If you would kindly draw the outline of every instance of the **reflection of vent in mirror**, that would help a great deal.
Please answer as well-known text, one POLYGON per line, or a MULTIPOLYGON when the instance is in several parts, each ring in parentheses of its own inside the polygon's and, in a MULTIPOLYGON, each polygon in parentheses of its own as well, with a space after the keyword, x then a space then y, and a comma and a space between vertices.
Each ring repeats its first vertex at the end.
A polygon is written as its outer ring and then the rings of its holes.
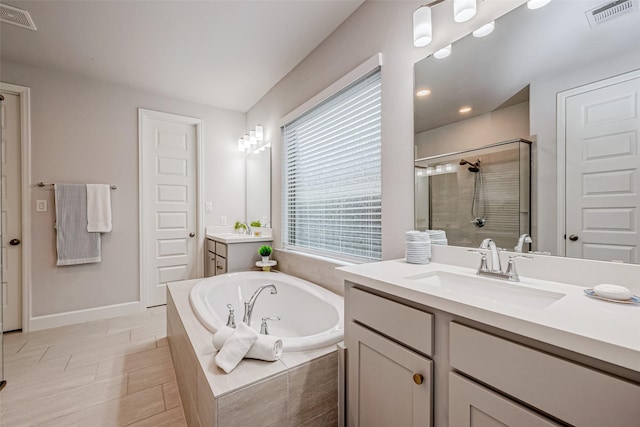
POLYGON ((0 3, 0 21, 16 25, 25 28, 36 30, 36 26, 29 13, 29 12, 4 4, 0 3))
POLYGON ((602 23, 629 12, 635 9, 635 5, 633 0, 616 0, 586 12, 586 16, 592 28, 602 23))

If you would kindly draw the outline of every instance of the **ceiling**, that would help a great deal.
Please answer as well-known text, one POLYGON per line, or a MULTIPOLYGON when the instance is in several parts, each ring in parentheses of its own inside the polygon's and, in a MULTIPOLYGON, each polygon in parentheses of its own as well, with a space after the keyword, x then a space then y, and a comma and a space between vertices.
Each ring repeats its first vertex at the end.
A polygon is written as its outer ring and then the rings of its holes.
POLYGON ((497 20, 494 32, 485 38, 476 38, 470 35, 453 44, 452 53, 448 58, 439 60, 430 56, 415 64, 415 88, 430 88, 431 95, 421 98, 415 96, 414 109, 415 133, 419 133, 485 113, 519 102, 528 100, 528 85, 546 76, 557 75, 567 70, 572 70, 622 54, 640 55, 640 10, 636 10, 591 28, 584 13, 609 1, 605 0, 557 0, 538 10, 530 10, 523 5, 497 20), (458 110, 465 105, 473 106, 471 114, 460 114, 458 110))
POLYGON ((4 23, 0 25, 0 50, 3 60, 58 70, 125 85, 148 91, 194 102, 242 112, 246 112, 360 6, 364 0, 217 1, 170 0, 166 1, 26 1, 5 0, 1 2, 29 11, 38 29, 33 31, 4 23))

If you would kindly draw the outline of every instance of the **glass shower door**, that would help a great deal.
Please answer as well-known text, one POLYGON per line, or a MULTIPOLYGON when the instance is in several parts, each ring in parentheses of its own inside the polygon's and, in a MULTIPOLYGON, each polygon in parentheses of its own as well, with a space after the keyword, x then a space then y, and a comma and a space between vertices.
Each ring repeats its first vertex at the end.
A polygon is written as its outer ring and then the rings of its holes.
MULTIPOLYGON (((3 279, 2 275, 3 269, 3 257, 0 253, 0 391, 5 386, 6 382, 4 378, 3 351, 3 306, 4 302, 3 293, 3 279)), ((3 221, 0 221, 0 242, 4 237, 4 231, 2 228, 3 221)), ((3 197, 2 190, 2 185, 0 185, 0 212, 2 212, 2 201, 3 197)), ((4 114, 4 110, 2 107, 2 102, 4 98, 0 93, 0 114, 4 114)), ((0 150, 0 177, 2 177, 2 166, 3 160, 1 156, 2 150, 0 150)), ((0 124, 0 144, 4 143, 2 136, 2 127, 0 124)), ((4 123, 4 121, 0 116, 0 123, 4 123)))

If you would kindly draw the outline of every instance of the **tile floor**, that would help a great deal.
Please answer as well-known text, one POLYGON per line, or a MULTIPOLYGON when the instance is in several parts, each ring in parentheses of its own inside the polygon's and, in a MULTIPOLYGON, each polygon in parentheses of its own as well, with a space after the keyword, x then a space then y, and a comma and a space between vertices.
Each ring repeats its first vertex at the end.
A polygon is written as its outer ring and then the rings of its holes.
POLYGON ((161 426, 180 427, 186 425, 166 337, 166 307, 156 307, 137 314, 29 333, 10 333, 4 335, 4 362, 7 385, 0 395, 0 426, 7 427, 36 426, 86 426, 99 427, 114 426, 157 427, 161 426))

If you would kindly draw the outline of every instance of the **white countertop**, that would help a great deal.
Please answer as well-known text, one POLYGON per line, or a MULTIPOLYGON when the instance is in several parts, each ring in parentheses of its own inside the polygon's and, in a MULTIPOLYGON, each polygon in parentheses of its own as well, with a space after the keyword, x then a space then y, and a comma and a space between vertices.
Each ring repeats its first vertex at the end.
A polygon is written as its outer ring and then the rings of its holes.
POLYGON ((211 233, 207 232, 206 238, 227 244, 239 243, 258 242, 272 242, 274 237, 264 235, 258 236, 248 235, 236 233, 211 233))
POLYGON ((400 259, 338 268, 338 275, 349 281, 439 310, 444 311, 572 351, 640 372, 640 305, 612 303, 591 298, 584 294, 585 287, 530 278, 521 276, 521 283, 515 283, 504 280, 482 277, 483 280, 495 280, 510 286, 523 286, 567 295, 549 305, 539 308, 511 304, 485 297, 466 294, 436 287, 414 280, 409 277, 441 271, 475 277, 476 269, 437 263, 422 265, 409 264, 400 259))

